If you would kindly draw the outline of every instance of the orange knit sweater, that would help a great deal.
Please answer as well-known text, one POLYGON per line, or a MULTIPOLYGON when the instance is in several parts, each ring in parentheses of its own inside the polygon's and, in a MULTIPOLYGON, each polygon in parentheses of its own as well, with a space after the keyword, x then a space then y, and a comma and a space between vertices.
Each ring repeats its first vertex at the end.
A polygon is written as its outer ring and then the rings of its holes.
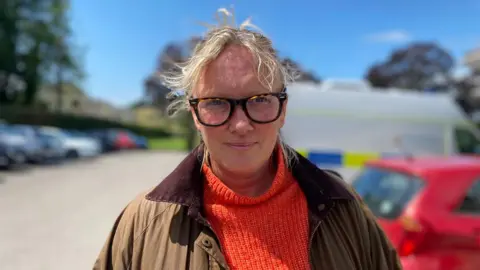
POLYGON ((236 194, 218 179, 207 165, 202 168, 206 179, 204 187, 204 205, 207 218, 218 237, 227 262, 232 269, 240 269, 244 270, 253 269, 295 269, 304 270, 309 269, 308 238, 308 213, 306 200, 303 193, 291 173, 287 170, 283 161, 282 151, 278 151, 278 159, 279 163, 277 173, 272 185, 268 191, 259 197, 252 198, 236 194))

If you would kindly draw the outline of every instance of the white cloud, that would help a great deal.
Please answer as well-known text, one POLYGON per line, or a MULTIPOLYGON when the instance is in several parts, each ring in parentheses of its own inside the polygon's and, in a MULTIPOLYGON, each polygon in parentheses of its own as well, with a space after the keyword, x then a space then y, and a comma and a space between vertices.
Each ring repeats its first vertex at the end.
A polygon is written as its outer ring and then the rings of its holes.
POLYGON ((381 32, 368 35, 367 34, 366 40, 370 42, 379 43, 400 43, 409 41, 412 39, 412 35, 406 31, 402 30, 390 30, 392 31, 381 32))

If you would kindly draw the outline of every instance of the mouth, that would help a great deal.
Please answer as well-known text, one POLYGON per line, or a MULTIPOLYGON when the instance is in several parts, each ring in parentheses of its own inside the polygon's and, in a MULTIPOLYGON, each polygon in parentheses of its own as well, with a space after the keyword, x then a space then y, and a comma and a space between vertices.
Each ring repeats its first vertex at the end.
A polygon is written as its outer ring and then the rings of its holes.
POLYGON ((257 142, 244 142, 240 143, 225 143, 225 145, 236 150, 247 150, 253 147, 256 143, 257 142))

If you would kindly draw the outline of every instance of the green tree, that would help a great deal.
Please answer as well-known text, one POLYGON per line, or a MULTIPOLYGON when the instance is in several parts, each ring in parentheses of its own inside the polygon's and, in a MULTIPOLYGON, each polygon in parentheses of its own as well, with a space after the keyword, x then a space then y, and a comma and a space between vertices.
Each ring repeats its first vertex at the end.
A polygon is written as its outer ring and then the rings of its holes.
POLYGON ((435 43, 425 42, 415 42, 406 47, 397 49, 392 52, 389 58, 385 61, 372 65, 367 72, 365 79, 369 81, 372 86, 382 88, 392 87, 408 89, 423 90, 435 83, 435 80, 441 80, 445 82, 451 82, 451 72, 454 66, 455 62, 452 56, 444 49, 435 43))
POLYGON ((311 71, 308 71, 301 67, 299 63, 288 57, 286 57, 282 59, 282 65, 289 69, 293 70, 296 76, 295 81, 299 82, 303 82, 320 83, 321 79, 318 75, 311 71))
POLYGON ((457 90, 456 101, 465 112, 470 116, 474 113, 480 111, 480 100, 475 94, 480 86, 480 74, 473 72, 472 73, 458 81, 455 86, 457 90))
MULTIPOLYGON (((18 74, 26 84, 22 102, 27 105, 33 104, 37 93, 43 83, 52 78, 55 70, 61 70, 69 81, 77 80, 83 78, 83 73, 77 57, 74 56, 75 47, 71 41, 72 35, 68 11, 70 5, 69 0, 1 0, 0 9, 7 11, 0 13, 0 61, 0 69, 8 74, 18 74)), ((5 83, 0 89, 1 93, 5 92, 5 83)))
POLYGON ((0 76, 0 102, 6 102, 9 98, 8 92, 10 77, 14 74, 18 73, 17 65, 18 57, 16 50, 19 33, 19 28, 16 26, 20 16, 19 11, 22 4, 18 1, 12 1, 2 0, 0 3, 0 76))

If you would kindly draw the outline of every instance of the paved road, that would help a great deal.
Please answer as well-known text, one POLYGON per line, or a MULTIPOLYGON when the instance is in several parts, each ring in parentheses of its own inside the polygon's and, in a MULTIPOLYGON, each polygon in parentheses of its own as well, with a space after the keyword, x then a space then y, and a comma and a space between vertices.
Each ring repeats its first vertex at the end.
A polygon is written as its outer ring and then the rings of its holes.
POLYGON ((0 172, 0 178, 4 178, 0 186, 0 268, 7 270, 63 270, 90 269, 116 217, 129 200, 139 193, 155 185, 183 158, 184 154, 176 153, 135 152, 103 156, 95 160, 75 163, 37 168, 23 172, 0 172))
MULTIPOLYGON (((125 205, 139 193, 155 185, 176 166, 185 155, 180 153, 130 152, 103 156, 94 160, 71 163, 58 166, 44 166, 16 172, 0 172, 0 268, 7 270, 79 270, 90 269, 115 219, 125 205)), ((345 177, 349 177, 352 171, 342 171, 345 177)))

